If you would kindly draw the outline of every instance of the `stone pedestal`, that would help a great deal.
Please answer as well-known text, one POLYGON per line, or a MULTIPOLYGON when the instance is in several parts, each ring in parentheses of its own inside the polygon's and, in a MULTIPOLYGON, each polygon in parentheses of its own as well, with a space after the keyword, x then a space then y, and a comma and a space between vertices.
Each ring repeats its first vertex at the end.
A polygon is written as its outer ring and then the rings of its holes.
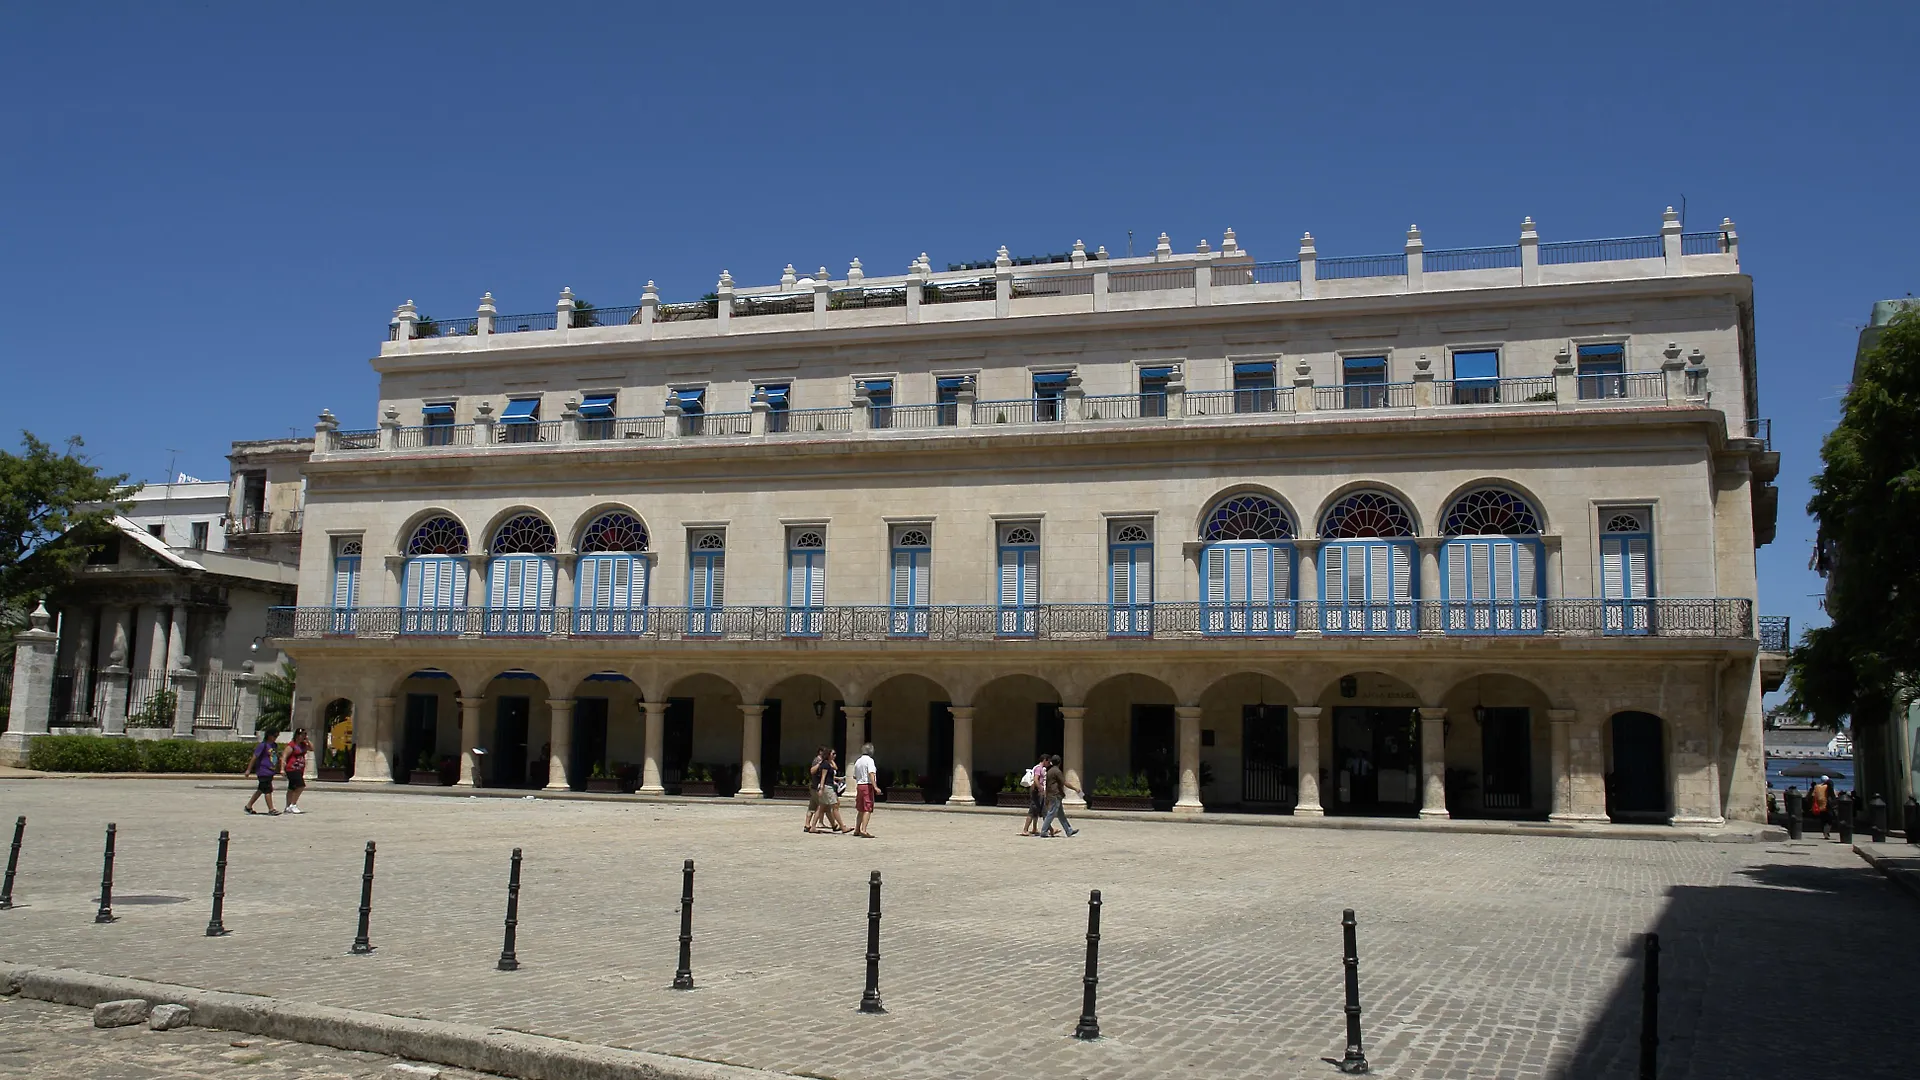
POLYGON ((173 716, 173 735, 179 738, 194 738, 198 706, 199 678, 195 672, 188 670, 173 670, 168 673, 168 684, 174 695, 175 709, 173 716))
POLYGON ((95 708, 98 721, 103 735, 124 735, 126 730, 127 712, 131 673, 124 665, 114 665, 100 671, 96 689, 95 708))
POLYGON ((0 738, 0 761, 23 766, 28 756, 31 739, 48 734, 51 716, 54 672, 59 637, 50 629, 51 617, 44 604, 39 604, 31 615, 29 628, 16 635, 8 728, 0 738))
POLYGON ((396 699, 392 697, 374 698, 371 714, 362 711, 356 714, 354 724, 355 761, 352 781, 356 783, 373 783, 392 782, 394 778, 391 762, 395 752, 392 745, 394 731, 393 716, 396 699))
POLYGON ((236 708, 234 723, 235 738, 250 742, 256 740, 260 707, 260 690, 261 677, 254 674, 249 670, 244 670, 232 677, 235 686, 236 708))
POLYGON ((477 786, 480 778, 480 769, 476 750, 480 717, 480 712, 484 699, 479 697, 463 697, 458 699, 461 711, 459 773, 457 785, 467 787, 477 786))

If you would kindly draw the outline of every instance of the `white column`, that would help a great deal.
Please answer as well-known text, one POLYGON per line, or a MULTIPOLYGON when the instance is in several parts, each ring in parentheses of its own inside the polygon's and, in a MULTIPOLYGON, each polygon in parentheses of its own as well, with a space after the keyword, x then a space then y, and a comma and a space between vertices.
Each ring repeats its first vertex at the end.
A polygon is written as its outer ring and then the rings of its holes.
POLYGON ((565 771, 570 752, 573 721, 574 701, 570 698, 548 698, 551 718, 549 745, 548 778, 543 790, 562 791, 570 789, 565 771))
MULTIPOLYGON (((1063 764, 1066 782, 1074 788, 1084 789, 1084 707, 1063 705, 1060 709, 1063 721, 1063 764)), ((1070 791, 1064 794, 1063 803, 1070 807, 1085 807, 1084 791, 1070 791)))
POLYGON ((1421 725, 1422 806, 1418 816, 1424 819, 1449 819, 1450 815, 1447 809, 1445 791, 1445 725, 1447 709, 1423 707, 1418 710, 1421 725))
POLYGON ((662 780, 662 764, 665 714, 667 702, 640 702, 645 713, 644 734, 644 754, 640 793, 651 795, 664 795, 662 780))
POLYGON ((953 722, 952 755, 952 792, 947 805, 971 806, 977 804, 972 792, 973 722, 974 710, 972 706, 953 705, 949 707, 953 722))
POLYGON ((187 652, 187 624, 188 614, 184 603, 178 602, 171 605, 167 638, 165 670, 170 671, 181 669, 184 663, 190 663, 191 659, 187 652))
POLYGON ((477 737, 480 720, 480 711, 484 697, 458 697, 461 713, 459 773, 458 786, 472 787, 477 784, 477 760, 474 751, 477 745, 477 737))
POLYGON ((1548 716, 1551 732, 1550 766, 1552 779, 1550 821, 1565 821, 1570 818, 1573 808, 1573 795, 1571 771, 1571 743, 1575 711, 1568 709, 1548 709, 1548 716))
MULTIPOLYGON (((870 707, 864 704, 860 705, 843 705, 847 726, 848 759, 857 758, 860 746, 868 740, 868 718, 870 707)), ((842 762, 842 767, 850 774, 851 760, 842 762)))
POLYGON ((765 797, 760 782, 760 760, 762 752, 761 726, 765 703, 742 703, 742 736, 741 779, 740 788, 733 797, 744 799, 759 799, 765 797))
MULTIPOLYGON (((360 711, 354 719, 355 766, 352 781, 356 783, 372 783, 393 782, 392 760, 398 754, 392 744, 394 732, 393 715, 396 698, 380 697, 373 700, 371 712, 360 711)), ((356 702, 356 709, 365 709, 361 702, 356 702)))
POLYGON ((1416 632, 1434 635, 1444 635, 1445 620, 1442 616, 1429 628, 1419 616, 1419 609, 1424 603, 1441 601, 1443 593, 1441 579, 1442 571, 1439 555, 1444 541, 1443 537, 1417 537, 1416 542, 1420 561, 1419 576, 1419 590, 1417 596, 1415 624, 1416 632))
POLYGON ((1319 787, 1320 747, 1320 723, 1323 709, 1317 706, 1302 706, 1294 709, 1294 756, 1297 766, 1297 799, 1294 816, 1325 816, 1319 787))
POLYGON ((1197 706, 1176 706, 1179 771, 1178 797, 1172 809, 1177 813, 1200 813, 1203 809, 1200 794, 1199 773, 1201 708, 1197 706))

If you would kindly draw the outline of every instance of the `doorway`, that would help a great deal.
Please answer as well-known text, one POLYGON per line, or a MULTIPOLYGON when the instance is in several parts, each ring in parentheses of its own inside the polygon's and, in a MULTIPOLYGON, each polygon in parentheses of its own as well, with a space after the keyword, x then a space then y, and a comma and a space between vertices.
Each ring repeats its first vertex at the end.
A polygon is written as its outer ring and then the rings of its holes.
POLYGON ((1242 746, 1243 760, 1242 801, 1251 809, 1267 810, 1290 809, 1297 803, 1296 777, 1289 767, 1288 711, 1285 706, 1252 704, 1242 706, 1242 746))
POLYGON ((759 784, 763 792, 769 792, 778 781, 781 757, 782 713, 782 701, 778 698, 765 701, 761 715, 759 777, 759 784))
POLYGON ((410 773, 416 770, 425 771, 437 768, 437 717, 439 697, 433 694, 411 693, 407 695, 401 761, 394 763, 394 780, 403 783, 410 782, 410 773))
POLYGON ((1145 776, 1156 810, 1170 810, 1178 795, 1178 757, 1176 736, 1177 726, 1175 708, 1171 705, 1136 704, 1131 707, 1131 719, 1129 769, 1132 776, 1145 776))
POLYGON ((693 739, 694 699, 682 697, 668 698, 664 721, 662 747, 662 784, 673 794, 679 794, 679 788, 692 755, 693 739))
POLYGON ((490 778, 492 787, 524 787, 527 782, 530 698, 523 696, 503 696, 497 699, 494 745, 489 748, 492 765, 490 778))
POLYGON ((1482 807, 1489 812, 1528 811, 1532 803, 1531 715, 1529 708, 1502 708, 1483 708, 1478 710, 1482 737, 1482 807))
POLYGON ((1334 771, 1335 789, 1333 806, 1343 813, 1412 816, 1420 808, 1421 727, 1414 720, 1414 709, 1407 707, 1336 706, 1333 710, 1334 771))
POLYGON ((606 767, 609 703, 607 698, 577 698, 575 702, 572 738, 568 767, 569 786, 575 790, 584 790, 588 779, 599 769, 604 771, 606 767))
POLYGON ((1059 705, 1051 702, 1040 702, 1035 704, 1035 737, 1034 760, 1038 760, 1041 755, 1062 755, 1064 761, 1064 719, 1059 705))
POLYGON ((1612 716, 1612 768, 1607 789, 1608 814, 1614 819, 1633 821, 1665 820, 1668 812, 1663 723, 1659 717, 1645 712, 1623 712, 1612 716))
POLYGON ((922 784, 927 801, 943 803, 952 797, 953 750, 954 721, 947 701, 934 701, 928 703, 928 739, 926 756, 928 775, 922 784))

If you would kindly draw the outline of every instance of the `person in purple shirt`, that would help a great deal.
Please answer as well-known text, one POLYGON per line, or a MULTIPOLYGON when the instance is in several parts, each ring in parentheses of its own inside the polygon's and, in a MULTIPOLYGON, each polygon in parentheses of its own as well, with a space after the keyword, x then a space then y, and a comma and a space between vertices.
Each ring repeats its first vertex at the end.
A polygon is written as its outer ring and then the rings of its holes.
POLYGON ((245 806, 246 814, 257 814, 254 805, 263 795, 266 799, 267 813, 276 817, 280 813, 273 805, 273 782, 278 762, 273 732, 263 731, 253 753, 247 772, 257 778, 257 790, 245 806))

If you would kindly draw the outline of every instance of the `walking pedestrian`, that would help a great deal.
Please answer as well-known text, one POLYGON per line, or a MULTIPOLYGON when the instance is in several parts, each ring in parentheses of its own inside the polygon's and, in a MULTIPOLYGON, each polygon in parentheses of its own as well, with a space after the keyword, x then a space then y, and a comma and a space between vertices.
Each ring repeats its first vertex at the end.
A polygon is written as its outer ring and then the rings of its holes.
POLYGON ((1041 823, 1039 835, 1049 837, 1053 835, 1051 828, 1052 822, 1057 818, 1066 836, 1071 837, 1078 832, 1069 822, 1064 810, 1064 793, 1068 790, 1079 792, 1079 788, 1066 784, 1060 755, 1051 755, 1048 759, 1046 773, 1046 811, 1041 823))
POLYGON ((1809 813, 1821 823, 1823 840, 1829 838, 1833 827, 1832 800, 1833 792, 1829 777, 1824 775, 1809 789, 1808 798, 1809 813))
POLYGON ((843 834, 848 832, 840 815, 839 808, 842 785, 837 759, 837 751, 824 747, 824 752, 817 789, 821 803, 823 819, 830 822, 834 833, 843 834))
POLYGON ((1024 778, 1028 791, 1028 810, 1020 836, 1035 835, 1038 831, 1038 825, 1044 813, 1045 805, 1045 780, 1047 769, 1047 755, 1042 755, 1037 763, 1029 770, 1024 778))
POLYGON ((273 779, 277 770, 276 749, 273 732, 262 731, 246 772, 257 779, 257 790, 245 805, 245 814, 257 814, 254 805, 263 795, 266 799, 267 813, 277 817, 280 812, 273 807, 273 779))
POLYGON ((882 793, 877 781, 877 770, 873 755, 874 749, 872 743, 864 743, 861 747, 861 753, 854 763, 853 778, 856 788, 856 809, 857 813, 855 836, 871 839, 870 824, 876 796, 882 793))
POLYGON ((305 786, 304 773, 308 755, 312 749, 312 743, 304 728, 295 729, 284 756, 284 769, 287 779, 287 814, 305 814, 297 805, 305 786))
POLYGON ((816 832, 819 819, 822 815, 822 803, 819 789, 820 773, 826 754, 826 747, 817 747, 816 753, 807 770, 808 804, 804 827, 804 831, 811 833, 816 832))

